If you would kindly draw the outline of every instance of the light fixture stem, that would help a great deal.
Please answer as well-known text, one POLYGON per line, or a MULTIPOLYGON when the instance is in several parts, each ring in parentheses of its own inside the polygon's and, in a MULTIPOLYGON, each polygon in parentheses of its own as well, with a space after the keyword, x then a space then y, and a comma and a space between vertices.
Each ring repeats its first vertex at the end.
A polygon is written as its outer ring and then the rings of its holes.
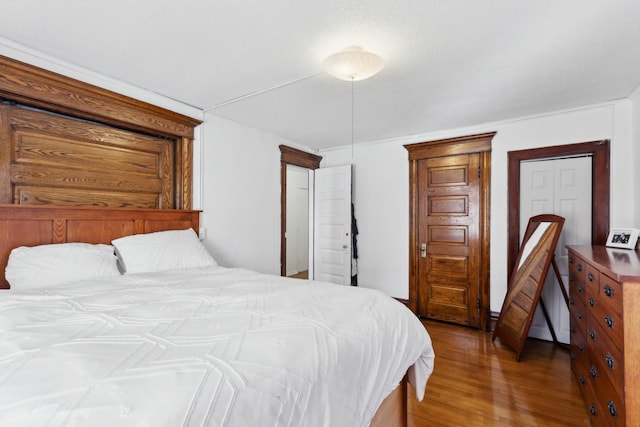
POLYGON ((351 161, 353 164, 354 156, 354 79, 351 79, 351 161))

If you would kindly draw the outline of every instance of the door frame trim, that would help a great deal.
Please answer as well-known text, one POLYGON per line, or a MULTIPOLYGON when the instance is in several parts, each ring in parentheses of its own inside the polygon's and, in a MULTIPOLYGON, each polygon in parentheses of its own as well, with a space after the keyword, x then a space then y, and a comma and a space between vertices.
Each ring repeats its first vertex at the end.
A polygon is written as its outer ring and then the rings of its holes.
POLYGON ((297 149, 284 145, 279 145, 281 156, 281 202, 280 206, 281 210, 280 249, 280 276, 286 276, 286 234, 287 181, 287 165, 291 165, 314 170, 319 168, 322 156, 317 155, 297 149))
POLYGON ((418 160, 456 155, 479 153, 481 174, 480 183, 480 218, 479 230, 481 254, 479 277, 479 329, 486 331, 490 330, 490 284, 489 280, 490 262, 490 241, 489 237, 491 158, 491 144, 496 132, 488 133, 403 145, 408 150, 409 164, 409 295, 408 307, 417 314, 419 253, 418 242, 418 160))
POLYGON ((522 161, 547 159, 583 155, 592 155, 592 245, 605 245, 609 232, 610 210, 610 140, 599 140, 589 142, 545 147, 508 152, 508 226, 507 259, 507 275, 509 284, 519 249, 520 193, 520 165, 522 161))

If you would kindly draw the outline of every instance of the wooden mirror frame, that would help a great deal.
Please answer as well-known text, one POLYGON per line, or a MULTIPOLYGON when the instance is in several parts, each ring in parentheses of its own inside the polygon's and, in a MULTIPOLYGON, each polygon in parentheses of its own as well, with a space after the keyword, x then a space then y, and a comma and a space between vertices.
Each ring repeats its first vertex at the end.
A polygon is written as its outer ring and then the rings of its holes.
POLYGON ((516 351, 516 360, 520 360, 521 355, 549 269, 554 257, 557 244, 561 234, 565 219, 556 215, 545 214, 535 216, 530 218, 511 276, 506 296, 492 336, 492 341, 497 337, 516 351), (549 227, 539 236, 534 235, 541 223, 550 223, 549 227), (529 246, 530 240, 535 236, 539 238, 530 252, 525 251, 529 246))
POLYGON ((314 170, 319 168, 322 157, 317 155, 300 150, 284 145, 280 145, 279 148, 281 152, 281 240, 281 252, 280 259, 281 267, 280 272, 281 276, 286 276, 286 228, 287 220, 286 216, 287 198, 287 165, 292 165, 314 170))

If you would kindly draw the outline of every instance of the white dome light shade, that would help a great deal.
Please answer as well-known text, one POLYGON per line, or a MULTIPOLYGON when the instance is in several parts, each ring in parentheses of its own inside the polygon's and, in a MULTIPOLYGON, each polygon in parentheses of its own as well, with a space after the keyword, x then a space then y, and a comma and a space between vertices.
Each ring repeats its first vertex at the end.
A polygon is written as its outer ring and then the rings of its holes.
POLYGON ((340 52, 331 55, 324 60, 322 64, 326 72, 339 79, 349 81, 356 81, 366 79, 378 73, 384 67, 384 60, 379 56, 371 52, 366 51, 358 46, 351 46, 340 52))

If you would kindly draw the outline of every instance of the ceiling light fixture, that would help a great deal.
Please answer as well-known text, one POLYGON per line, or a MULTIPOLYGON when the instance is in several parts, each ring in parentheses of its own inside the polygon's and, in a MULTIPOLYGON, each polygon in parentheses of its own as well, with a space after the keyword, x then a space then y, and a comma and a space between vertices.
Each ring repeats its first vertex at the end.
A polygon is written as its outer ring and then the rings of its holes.
POLYGON ((351 46, 346 48, 342 51, 331 55, 324 60, 322 64, 327 73, 339 79, 351 82, 351 161, 354 162, 354 82, 366 79, 375 75, 384 67, 384 60, 376 54, 366 51, 359 46, 351 46))
POLYGON ((357 81, 366 79, 378 73, 384 67, 384 60, 376 54, 365 50, 359 46, 351 46, 346 48, 342 51, 328 56, 322 63, 323 67, 327 73, 339 79, 349 81, 357 81))

